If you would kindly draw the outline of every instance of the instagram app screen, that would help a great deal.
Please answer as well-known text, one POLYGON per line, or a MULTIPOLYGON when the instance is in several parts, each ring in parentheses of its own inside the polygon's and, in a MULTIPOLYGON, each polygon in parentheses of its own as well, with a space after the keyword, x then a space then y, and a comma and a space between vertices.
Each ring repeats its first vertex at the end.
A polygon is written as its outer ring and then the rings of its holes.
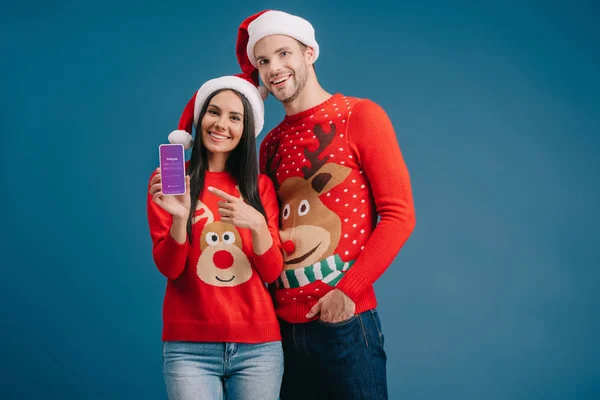
POLYGON ((162 190, 163 194, 182 194, 186 193, 185 180, 184 153, 183 145, 178 144, 171 145, 161 145, 159 149, 162 185, 162 190))

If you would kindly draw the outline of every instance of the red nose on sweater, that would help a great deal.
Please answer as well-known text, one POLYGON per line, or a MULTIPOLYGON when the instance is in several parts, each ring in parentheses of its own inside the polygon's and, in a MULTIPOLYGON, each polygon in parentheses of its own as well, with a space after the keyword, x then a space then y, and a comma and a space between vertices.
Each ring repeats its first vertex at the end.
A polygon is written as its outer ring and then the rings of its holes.
POLYGON ((286 253, 290 254, 294 252, 295 250, 295 245, 293 241, 289 240, 286 240, 282 245, 286 253))
POLYGON ((220 269, 226 269, 230 268, 233 264, 234 260, 233 257, 230 252, 229 252, 225 250, 218 250, 213 256, 213 262, 216 267, 220 269))

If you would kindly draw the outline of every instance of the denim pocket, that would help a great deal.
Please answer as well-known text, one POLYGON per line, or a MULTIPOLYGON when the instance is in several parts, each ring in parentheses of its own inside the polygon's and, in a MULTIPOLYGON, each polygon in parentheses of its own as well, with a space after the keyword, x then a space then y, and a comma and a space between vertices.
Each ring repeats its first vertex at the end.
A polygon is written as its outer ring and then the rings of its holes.
POLYGON ((373 309, 369 311, 371 312, 370 313, 377 331, 379 338, 380 344, 383 348, 384 342, 384 334, 382 328, 381 322, 378 313, 377 309, 373 309))
POLYGON ((357 318, 357 314, 354 314, 353 316, 348 319, 342 321, 336 322, 328 322, 324 321, 319 318, 317 321, 322 325, 328 327, 340 327, 348 324, 352 322, 357 318))

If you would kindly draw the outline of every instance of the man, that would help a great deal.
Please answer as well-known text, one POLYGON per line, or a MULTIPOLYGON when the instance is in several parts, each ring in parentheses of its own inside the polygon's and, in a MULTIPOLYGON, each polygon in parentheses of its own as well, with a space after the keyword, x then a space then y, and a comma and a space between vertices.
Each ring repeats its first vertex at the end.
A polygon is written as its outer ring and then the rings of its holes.
POLYGON ((260 151, 260 169, 274 181, 281 207, 280 234, 284 249, 284 270, 277 282, 273 295, 283 337, 285 368, 281 394, 282 400, 297 399, 309 400, 326 399, 387 399, 386 355, 373 284, 386 270, 414 229, 415 216, 409 176, 391 122, 382 108, 372 101, 328 93, 320 85, 313 65, 320 54, 312 25, 302 18, 278 11, 263 11, 246 19, 239 28, 237 57, 242 64, 249 62, 256 67, 265 88, 284 105, 285 119, 264 138, 260 151))

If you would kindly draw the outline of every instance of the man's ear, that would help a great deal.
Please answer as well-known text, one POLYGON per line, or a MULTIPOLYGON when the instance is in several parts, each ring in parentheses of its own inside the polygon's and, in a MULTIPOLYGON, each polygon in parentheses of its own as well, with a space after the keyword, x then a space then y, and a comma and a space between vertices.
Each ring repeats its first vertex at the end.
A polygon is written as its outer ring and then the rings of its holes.
POLYGON ((305 55, 307 63, 310 65, 311 65, 314 63, 315 59, 315 55, 314 48, 309 46, 308 46, 305 51, 305 55))

